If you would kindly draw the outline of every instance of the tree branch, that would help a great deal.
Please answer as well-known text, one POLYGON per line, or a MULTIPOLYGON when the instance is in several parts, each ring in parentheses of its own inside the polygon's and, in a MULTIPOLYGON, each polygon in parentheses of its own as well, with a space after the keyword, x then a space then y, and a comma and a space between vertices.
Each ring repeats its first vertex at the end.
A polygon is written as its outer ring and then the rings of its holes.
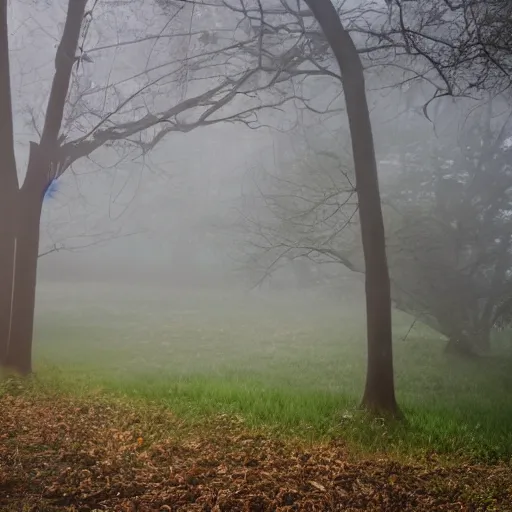
POLYGON ((14 145, 13 118, 11 92, 9 56, 8 31, 8 23, 7 0, 0 0, 0 117, 0 153, 2 161, 2 179, 4 182, 2 185, 8 194, 12 194, 18 187, 18 183, 14 145))

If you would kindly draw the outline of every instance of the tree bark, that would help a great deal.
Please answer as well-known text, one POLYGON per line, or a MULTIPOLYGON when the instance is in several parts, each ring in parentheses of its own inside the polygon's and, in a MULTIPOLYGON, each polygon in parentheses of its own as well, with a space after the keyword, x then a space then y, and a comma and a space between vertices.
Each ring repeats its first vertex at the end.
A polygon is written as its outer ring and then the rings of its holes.
POLYGON ((20 191, 18 205, 15 269, 12 302, 12 311, 10 341, 4 366, 22 375, 26 375, 32 372, 32 350, 36 287, 40 224, 40 220, 42 205, 42 197, 38 190, 24 185, 20 191))
POLYGON ((0 207, 0 307, 0 367, 5 365, 9 343, 11 319, 11 308, 13 277, 14 251, 15 244, 12 226, 12 213, 6 214, 6 207, 0 207))
POLYGON ((0 138, 0 279, 0 366, 5 362, 9 341, 14 254, 14 227, 13 223, 14 213, 14 207, 18 190, 18 184, 14 146, 9 56, 7 10, 7 0, 0 0, 0 138))
POLYGON ((326 37, 340 67, 352 142, 364 258, 366 282, 367 342, 368 351, 366 384, 361 406, 374 413, 395 416, 400 415, 395 396, 392 345, 392 333, 390 283, 385 246, 385 235, 372 130, 366 95, 363 67, 355 46, 349 34, 345 31, 338 14, 330 0, 305 0, 320 25, 326 37))
MULTIPOLYGON (((55 72, 49 97, 40 144, 31 143, 28 167, 25 180, 19 192, 15 165, 12 126, 12 107, 10 97, 10 85, 4 76, 0 76, 0 111, 2 115, 0 145, 0 155, 4 155, 4 146, 7 151, 7 161, 10 165, 8 170, 14 169, 14 177, 10 176, 10 181, 15 183, 15 187, 11 186, 11 193, 6 193, 5 197, 12 197, 11 218, 16 220, 14 228, 16 255, 14 262, 14 282, 11 305, 7 354, 4 360, 4 365, 22 374, 27 374, 31 372, 32 347, 39 238, 39 227, 44 191, 53 179, 57 179, 66 168, 60 152, 59 137, 65 105, 86 6, 88 0, 68 0, 68 8, 62 37, 57 49, 55 60, 55 72), (3 141, 4 130, 6 137, 8 144, 3 141), (6 118, 5 125, 3 121, 4 111, 6 118)), ((7 0, 0 0, 0 71, 6 71, 8 80, 7 15, 7 0)), ((8 249, 5 256, 0 253, 0 265, 7 260, 8 249)), ((7 269, 4 277, 0 275, 0 285, 7 280, 7 269)), ((0 325, 0 330, 5 332, 5 326, 0 325)), ((0 231, 0 244, 2 240, 3 233, 0 231)), ((0 308, 3 300, 0 293, 0 308)), ((0 310, 0 323, 3 314, 0 310)))

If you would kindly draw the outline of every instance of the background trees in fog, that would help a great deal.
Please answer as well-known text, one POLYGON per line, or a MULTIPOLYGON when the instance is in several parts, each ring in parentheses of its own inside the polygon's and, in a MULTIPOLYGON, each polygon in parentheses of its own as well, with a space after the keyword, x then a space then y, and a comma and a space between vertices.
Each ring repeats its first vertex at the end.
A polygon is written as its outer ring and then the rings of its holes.
MULTIPOLYGON (((475 110, 458 112, 460 127, 455 133, 437 136, 423 116, 417 113, 403 122, 403 128, 391 133, 399 137, 395 144, 387 143, 387 154, 381 149, 384 211, 387 235, 387 250, 392 283, 392 296, 396 307, 412 315, 447 337, 450 349, 469 354, 489 351, 491 328, 508 320, 511 264, 510 240, 511 134, 510 112, 505 101, 495 100, 475 110)), ((260 169, 244 202, 243 224, 251 235, 254 259, 271 272, 273 263, 284 257, 307 259, 317 264, 336 262, 356 272, 364 272, 357 230, 357 204, 354 200, 350 162, 346 157, 336 157, 313 143, 302 152, 293 154, 273 171, 260 169)), ((453 108, 450 115, 457 116, 457 110, 453 108)))

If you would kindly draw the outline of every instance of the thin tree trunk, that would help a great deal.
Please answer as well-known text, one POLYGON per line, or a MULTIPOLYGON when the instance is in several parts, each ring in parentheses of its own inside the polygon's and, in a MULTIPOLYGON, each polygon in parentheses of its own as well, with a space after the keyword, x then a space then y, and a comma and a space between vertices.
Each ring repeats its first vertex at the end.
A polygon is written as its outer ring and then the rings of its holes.
POLYGON ((371 123, 365 90, 364 74, 362 64, 354 44, 349 34, 345 30, 337 13, 330 0, 305 0, 320 25, 334 53, 340 68, 351 134, 365 266, 366 286, 367 338, 368 352, 366 385, 361 405, 372 412, 395 416, 400 415, 395 397, 393 364, 390 284, 385 247, 385 236, 371 123))
POLYGON ((37 191, 24 186, 20 193, 18 209, 15 270, 10 340, 5 366, 22 375, 26 375, 32 372, 32 350, 36 287, 39 238, 39 228, 42 203, 42 197, 37 191))
POLYGON ((477 340, 477 349, 483 354, 489 354, 491 351, 491 331, 494 325, 495 321, 494 317, 500 297, 503 293, 502 288, 509 270, 509 252, 511 243, 510 236, 508 235, 501 238, 500 245, 494 270, 490 286, 490 292, 480 317, 478 326, 480 335, 477 340))
MULTIPOLYGON (((60 153, 59 136, 70 81, 87 0, 68 0, 68 8, 62 37, 57 49, 55 60, 55 72, 48 102, 40 144, 31 143, 28 167, 24 183, 16 199, 16 250, 15 271, 10 338, 5 364, 23 375, 31 372, 32 346, 39 237, 39 225, 44 191, 53 179, 57 179, 65 169, 65 163, 60 153)), ((3 107, 9 104, 8 114, 13 115, 10 103, 0 96, 3 107)), ((0 40, 0 56, 9 57, 3 53, 2 40, 0 40)), ((3 9, 6 5, 6 0, 0 0, 3 9)), ((7 32, 7 23, 5 15, 5 29, 7 32)))
POLYGON ((10 326, 13 277, 14 249, 14 235, 12 227, 12 213, 9 215, 5 213, 6 208, 1 207, 0 218, 0 321, 0 366, 4 366, 6 359, 9 343, 10 326))
POLYGON ((0 318, 0 365, 4 364, 9 342, 9 337, 11 310, 11 300, 13 276, 14 234, 14 207, 18 191, 18 183, 14 148, 12 108, 10 78, 7 12, 7 0, 0 0, 0 181, 0 318))

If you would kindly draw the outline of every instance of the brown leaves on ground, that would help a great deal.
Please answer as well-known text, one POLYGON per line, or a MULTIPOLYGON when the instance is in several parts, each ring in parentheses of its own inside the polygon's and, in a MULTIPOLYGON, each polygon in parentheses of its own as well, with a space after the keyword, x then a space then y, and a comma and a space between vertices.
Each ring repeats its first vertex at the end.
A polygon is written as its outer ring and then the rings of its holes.
POLYGON ((294 442, 277 441, 244 429, 243 424, 222 417, 203 427, 187 428, 169 412, 156 408, 61 398, 57 399, 4 395, 0 400, 0 510, 5 511, 252 511, 443 511, 512 510, 512 469, 504 464, 491 466, 462 464, 451 465, 429 462, 406 464, 387 458, 355 459, 347 455, 347 450, 335 444, 320 444, 306 447, 294 442))

